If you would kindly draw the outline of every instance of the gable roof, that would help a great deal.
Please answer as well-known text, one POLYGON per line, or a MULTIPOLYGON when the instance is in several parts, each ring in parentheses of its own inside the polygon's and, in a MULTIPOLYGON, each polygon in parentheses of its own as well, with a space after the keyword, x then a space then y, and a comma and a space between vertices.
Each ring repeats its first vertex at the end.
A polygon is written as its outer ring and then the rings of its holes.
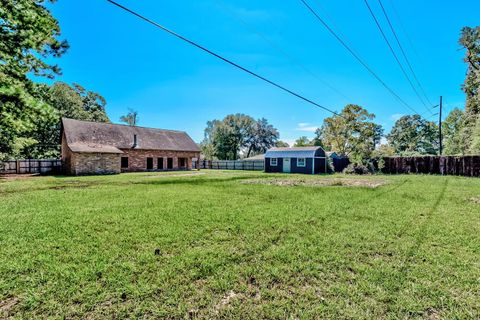
POLYGON ((252 156, 252 157, 240 159, 243 161, 249 161, 264 160, 265 156, 265 154, 260 154, 258 155, 252 156))
POLYGON ((286 157, 301 158, 315 157, 316 152, 319 150, 324 150, 318 146, 312 146, 310 147, 293 147, 289 148, 287 147, 271 148, 266 152, 265 157, 269 158, 273 157, 280 158, 286 157))
POLYGON ((182 151, 201 152, 196 143, 190 138, 186 132, 124 125, 76 120, 67 118, 62 118, 62 129, 65 134, 66 142, 70 149, 74 152, 122 153, 121 149, 165 150, 170 151, 182 151), (137 146, 134 148, 134 138, 135 134, 137 138, 137 146))

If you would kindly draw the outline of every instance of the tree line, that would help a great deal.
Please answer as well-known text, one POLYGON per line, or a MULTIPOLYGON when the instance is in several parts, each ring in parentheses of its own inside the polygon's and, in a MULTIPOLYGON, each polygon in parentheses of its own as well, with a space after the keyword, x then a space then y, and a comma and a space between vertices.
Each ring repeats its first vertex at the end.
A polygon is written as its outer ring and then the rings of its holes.
MULTIPOLYGON (((100 122, 110 122, 105 110, 106 99, 98 93, 89 90, 76 83, 71 84, 56 82, 51 85, 32 80, 42 78, 52 80, 61 73, 61 69, 56 65, 46 62, 60 57, 69 49, 68 41, 60 39, 61 31, 58 22, 44 5, 44 0, 20 0, 16 1, 2 1, 0 5, 0 159, 37 158, 57 158, 60 154, 60 121, 61 117, 100 122)), ((130 112, 122 121, 135 125, 138 120, 137 115, 130 112)))
MULTIPOLYGON (((2 1, 0 8, 0 158, 35 158, 58 157, 60 150, 60 117, 66 117, 83 120, 106 122, 110 121, 105 111, 106 101, 102 96, 79 85, 56 82, 51 85, 37 82, 32 79, 45 78, 51 80, 61 74, 60 67, 49 62, 53 58, 61 57, 69 48, 68 41, 62 40, 58 22, 44 5, 45 0, 19 0, 15 1, 2 1)), ((326 118, 311 141, 306 137, 299 137, 294 146, 318 145, 361 162, 379 155, 416 155, 437 154, 439 149, 438 127, 435 122, 425 120, 418 115, 406 115, 397 120, 391 131, 385 136, 383 127, 375 123, 375 115, 359 105, 349 104, 337 115, 326 118), (383 136, 388 143, 381 143, 383 136)), ((467 65, 467 73, 462 89, 466 95, 465 110, 453 109, 443 122, 444 134, 443 141, 445 154, 453 155, 480 154, 480 27, 464 27, 459 42, 466 52, 464 61, 467 65)), ((212 120, 207 123, 203 140, 200 144, 205 158, 234 159, 262 153, 273 146, 284 147, 289 145, 280 140, 279 131, 264 118, 256 119, 244 114, 231 114, 220 120, 212 120)), ((138 113, 130 109, 120 120, 130 125, 138 124, 138 113)))
MULTIPOLYGON (((417 114, 403 116, 397 120, 389 133, 385 135, 382 126, 374 122, 375 114, 369 112, 363 107, 350 103, 337 115, 324 119, 323 124, 315 131, 315 137, 311 140, 304 136, 298 138, 292 146, 321 146, 327 151, 334 151, 339 154, 350 158, 353 162, 367 164, 371 159, 387 156, 437 155, 440 151, 439 130, 436 122, 426 120, 417 114)), ((467 65, 467 73, 465 81, 461 88, 466 94, 466 110, 453 109, 442 123, 443 132, 442 139, 444 155, 457 155, 480 154, 480 27, 464 27, 461 32, 459 43, 466 51, 465 61, 467 65)), ((227 115, 223 120, 215 120, 208 122, 205 131, 205 138, 201 144, 204 156, 208 159, 236 159, 241 156, 248 157, 253 154, 263 153, 271 146, 284 147, 289 145, 279 139, 278 130, 268 124, 267 119, 256 120, 246 115, 227 115), (266 128, 257 131, 253 128, 266 128)))

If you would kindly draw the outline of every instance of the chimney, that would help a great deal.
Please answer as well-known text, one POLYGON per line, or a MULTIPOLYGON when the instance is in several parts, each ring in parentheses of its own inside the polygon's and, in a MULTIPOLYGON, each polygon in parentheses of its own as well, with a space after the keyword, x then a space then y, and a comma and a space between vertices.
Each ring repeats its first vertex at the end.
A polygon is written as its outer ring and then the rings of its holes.
POLYGON ((134 140, 132 148, 137 148, 138 146, 137 136, 138 135, 134 134, 134 140))

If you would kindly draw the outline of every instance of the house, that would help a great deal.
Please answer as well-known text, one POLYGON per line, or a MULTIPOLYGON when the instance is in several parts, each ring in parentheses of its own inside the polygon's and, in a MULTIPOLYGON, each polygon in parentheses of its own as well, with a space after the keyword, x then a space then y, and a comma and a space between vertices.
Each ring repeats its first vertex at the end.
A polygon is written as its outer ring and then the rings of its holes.
POLYGON ((279 148, 273 148, 268 150, 265 155, 265 172, 275 172, 296 173, 315 174, 328 172, 327 169, 327 164, 325 151, 321 147, 315 146, 310 147, 279 148))
POLYGON ((257 155, 246 158, 241 159, 241 161, 264 161, 265 155, 266 154, 261 154, 257 155))
POLYGON ((185 132, 106 123, 83 121, 63 118, 61 132, 61 148, 63 169, 66 174, 80 175, 85 174, 103 174, 138 171, 175 170, 187 170, 192 168, 192 159, 200 156, 200 150, 196 143, 185 132))

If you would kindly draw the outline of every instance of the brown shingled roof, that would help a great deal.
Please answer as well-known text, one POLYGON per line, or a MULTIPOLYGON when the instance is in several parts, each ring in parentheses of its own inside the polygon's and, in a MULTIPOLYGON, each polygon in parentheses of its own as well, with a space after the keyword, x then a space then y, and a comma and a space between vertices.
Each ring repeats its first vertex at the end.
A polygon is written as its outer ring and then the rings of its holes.
POLYGON ((75 152, 92 152, 121 153, 121 149, 132 149, 134 142, 134 135, 137 135, 137 145, 136 149, 153 150, 186 151, 190 151, 199 152, 200 150, 196 143, 190 138, 186 132, 124 125, 84 121, 62 118, 62 124, 68 146, 75 152))

